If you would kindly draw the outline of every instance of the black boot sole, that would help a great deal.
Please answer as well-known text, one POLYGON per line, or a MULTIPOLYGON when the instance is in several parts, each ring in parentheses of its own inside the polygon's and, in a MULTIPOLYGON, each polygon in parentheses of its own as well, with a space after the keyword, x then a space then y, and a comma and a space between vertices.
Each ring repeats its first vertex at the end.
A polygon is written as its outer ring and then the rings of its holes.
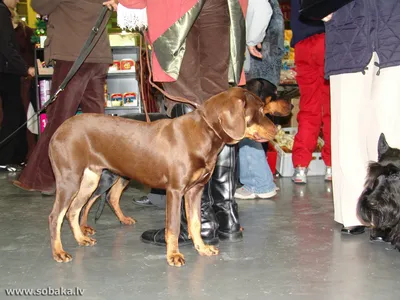
MULTIPOLYGON (((217 246, 219 243, 219 238, 217 237, 210 239, 203 239, 203 242, 207 245, 217 246)), ((144 243, 159 246, 165 247, 166 245, 165 243, 161 243, 159 242, 146 240, 141 237, 141 241, 144 243)), ((193 245, 193 244, 192 240, 186 240, 188 241, 180 242, 179 241, 178 246, 182 246, 193 245)))
POLYGON ((210 239, 204 239, 203 237, 203 242, 207 245, 214 246, 218 246, 219 244, 220 239, 217 237, 210 239))
MULTIPOLYGON (((141 237, 141 240, 143 243, 150 244, 158 246, 166 247, 166 245, 165 243, 161 243, 159 242, 146 240, 141 237)), ((192 240, 186 240, 188 241, 183 241, 178 243, 178 246, 182 246, 193 245, 192 240)))
POLYGON ((237 242, 242 241, 243 237, 243 233, 241 232, 229 233, 218 231, 218 235, 220 240, 224 241, 233 242, 237 242))

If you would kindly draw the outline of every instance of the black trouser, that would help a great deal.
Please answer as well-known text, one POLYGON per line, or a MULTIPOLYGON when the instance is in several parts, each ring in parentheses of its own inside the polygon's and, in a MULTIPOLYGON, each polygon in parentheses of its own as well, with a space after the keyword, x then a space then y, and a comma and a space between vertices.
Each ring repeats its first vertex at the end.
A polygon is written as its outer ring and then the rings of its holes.
MULTIPOLYGON (((0 142, 2 141, 11 134, 26 121, 26 116, 21 98, 21 89, 20 76, 17 75, 0 73, 0 97, 2 101, 2 106, 3 118, 1 123, 0 136, 0 142)), ((18 164, 24 161, 27 153, 26 125, 21 129, 17 133, 4 144, 0 145, 0 165, 13 164, 18 164)))

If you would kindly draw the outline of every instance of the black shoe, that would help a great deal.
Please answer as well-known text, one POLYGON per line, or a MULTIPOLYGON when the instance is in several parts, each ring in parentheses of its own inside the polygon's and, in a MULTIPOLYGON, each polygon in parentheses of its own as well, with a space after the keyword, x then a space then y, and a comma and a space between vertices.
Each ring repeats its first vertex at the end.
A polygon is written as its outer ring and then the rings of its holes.
POLYGON ((151 200, 147 197, 149 196, 143 196, 138 199, 134 198, 133 201, 133 203, 140 206, 143 206, 150 207, 155 205, 150 201, 151 200))
POLYGON ((388 238, 389 232, 390 234, 390 229, 386 230, 379 230, 374 228, 370 230, 370 240, 373 242, 383 242, 387 243, 389 242, 388 238))
POLYGON ((365 232, 365 226, 357 226, 345 227, 343 226, 341 230, 342 235, 343 234, 352 235, 357 235, 361 234, 365 232))
MULTIPOLYGON (((151 244, 159 246, 166 246, 165 235, 165 228, 157 230, 149 230, 144 232, 141 236, 141 240, 142 242, 151 244)), ((178 240, 178 245, 181 246, 189 245, 193 244, 193 242, 189 237, 187 231, 181 225, 181 231, 178 240)), ((219 241, 219 239, 217 238, 213 238, 209 239, 206 237, 202 237, 205 244, 210 245, 218 245, 219 241)))
MULTIPOLYGON (((147 243, 159 246, 166 246, 165 233, 165 228, 157 230, 148 230, 142 233, 141 237, 141 241, 145 243, 147 243)), ((178 241, 178 245, 181 246, 192 244, 192 240, 189 239, 187 234, 184 232, 179 235, 178 241)))

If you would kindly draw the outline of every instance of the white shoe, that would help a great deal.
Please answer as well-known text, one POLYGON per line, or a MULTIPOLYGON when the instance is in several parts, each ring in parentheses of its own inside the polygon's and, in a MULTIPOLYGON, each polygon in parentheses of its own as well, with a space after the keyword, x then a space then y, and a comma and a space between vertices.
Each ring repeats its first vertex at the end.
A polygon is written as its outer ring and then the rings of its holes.
POLYGON ((240 199, 254 199, 258 198, 267 199, 272 197, 276 195, 279 188, 273 190, 273 191, 265 193, 258 193, 260 194, 253 193, 249 191, 243 187, 236 189, 236 191, 234 197, 240 199))
POLYGON ((276 195, 277 194, 277 190, 275 188, 273 191, 265 193, 256 194, 256 196, 263 199, 267 199, 272 197, 276 195))
POLYGON ((255 199, 257 195, 249 191, 243 187, 239 187, 235 192, 234 197, 240 199, 255 199))
POLYGON ((303 167, 296 167, 294 171, 294 173, 292 177, 292 181, 295 183, 300 183, 304 184, 307 183, 307 168, 303 167))
POLYGON ((325 181, 332 181, 332 167, 328 166, 330 167, 326 167, 325 177, 325 181))

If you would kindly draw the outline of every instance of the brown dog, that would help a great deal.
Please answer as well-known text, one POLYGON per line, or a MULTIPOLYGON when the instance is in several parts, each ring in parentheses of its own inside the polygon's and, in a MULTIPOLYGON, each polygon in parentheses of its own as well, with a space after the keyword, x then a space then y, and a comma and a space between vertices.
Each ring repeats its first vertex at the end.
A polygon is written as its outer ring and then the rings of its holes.
MULTIPOLYGON (((133 179, 153 188, 165 189, 167 193, 166 226, 167 260, 170 265, 179 266, 184 265, 184 258, 178 248, 178 239, 180 227, 180 202, 184 195, 187 215, 189 233, 199 254, 209 256, 218 254, 218 249, 204 244, 200 234, 200 205, 202 190, 212 175, 218 154, 225 144, 235 144, 245 137, 259 141, 271 140, 276 135, 276 127, 265 115, 266 113, 284 115, 290 113, 290 105, 284 101, 264 102, 252 93, 241 88, 232 88, 227 91, 212 97, 192 112, 175 119, 166 119, 148 123, 115 117, 93 114, 78 115, 67 120, 55 133, 50 143, 49 154, 56 180, 56 199, 49 220, 53 258, 59 262, 69 262, 72 258, 62 247, 60 229, 66 213, 75 238, 79 245, 93 245, 97 242, 83 233, 79 224, 79 213, 97 187, 103 170, 108 170, 114 174, 133 179)), ((128 181, 120 177, 110 191, 111 198, 114 208, 119 207, 119 198, 128 181)))

